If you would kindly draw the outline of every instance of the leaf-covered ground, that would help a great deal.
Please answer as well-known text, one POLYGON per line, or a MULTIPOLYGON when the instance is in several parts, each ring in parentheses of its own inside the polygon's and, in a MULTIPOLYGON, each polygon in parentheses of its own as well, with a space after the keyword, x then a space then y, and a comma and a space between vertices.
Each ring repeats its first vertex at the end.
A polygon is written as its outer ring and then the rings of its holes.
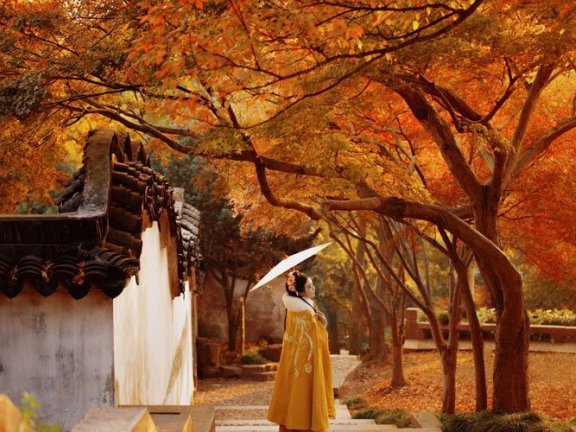
MULTIPOLYGON (((395 389, 390 388, 390 365, 381 363, 361 367, 348 377, 340 392, 342 400, 361 397, 367 401, 368 405, 385 408, 402 408, 412 411, 440 412, 442 393, 442 377, 438 355, 434 352, 411 352, 404 355, 404 371, 408 386, 395 389)), ((529 365, 531 410, 552 417, 563 420, 576 418, 576 354, 556 353, 531 353, 529 365)), ((457 371, 457 395, 456 408, 458 412, 472 412, 474 408, 474 370, 471 352, 460 352, 457 371)), ((490 398, 491 390, 492 362, 491 355, 486 351, 486 363, 490 398)))

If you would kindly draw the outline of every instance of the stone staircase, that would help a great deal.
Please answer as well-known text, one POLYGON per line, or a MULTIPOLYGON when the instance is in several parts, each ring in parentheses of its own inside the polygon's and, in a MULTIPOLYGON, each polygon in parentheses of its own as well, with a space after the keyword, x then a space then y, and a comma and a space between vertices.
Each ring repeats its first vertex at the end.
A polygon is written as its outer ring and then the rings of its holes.
POLYGON ((266 363, 268 364, 245 365, 242 366, 242 378, 244 379, 260 381, 274 381, 275 379, 278 366, 276 363, 266 363))
MULTIPOLYGON (((216 432, 278 432, 278 425, 267 420, 266 419, 267 406, 216 406, 216 432)), ((336 419, 332 419, 330 427, 327 432, 370 432, 385 431, 391 429, 396 429, 396 425, 377 425, 372 419, 352 419, 346 405, 342 404, 336 399, 336 419)))

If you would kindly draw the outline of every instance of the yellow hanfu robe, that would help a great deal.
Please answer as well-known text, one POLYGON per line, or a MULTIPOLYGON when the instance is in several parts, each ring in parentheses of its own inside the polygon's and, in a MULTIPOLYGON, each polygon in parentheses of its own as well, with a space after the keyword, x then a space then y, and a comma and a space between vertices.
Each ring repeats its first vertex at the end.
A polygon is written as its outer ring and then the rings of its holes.
POLYGON ((322 432, 329 428, 329 417, 335 418, 335 411, 327 330, 315 316, 314 311, 310 309, 298 312, 288 311, 281 355, 274 388, 267 416, 269 420, 282 426, 280 430, 290 431, 290 430, 322 432))

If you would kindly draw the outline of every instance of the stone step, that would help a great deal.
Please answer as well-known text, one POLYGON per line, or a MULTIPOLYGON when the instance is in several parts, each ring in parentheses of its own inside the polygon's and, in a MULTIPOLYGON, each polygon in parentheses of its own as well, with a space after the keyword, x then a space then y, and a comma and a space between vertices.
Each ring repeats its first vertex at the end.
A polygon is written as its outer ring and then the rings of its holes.
MULTIPOLYGON (((268 405, 215 405, 214 408, 221 411, 228 410, 240 411, 245 410, 249 411, 254 410, 268 410, 268 405)), ((335 405, 336 411, 349 412, 347 406, 344 404, 339 404, 336 401, 335 405)))
MULTIPOLYGON (((237 405, 235 406, 215 406, 217 413, 225 414, 227 412, 232 415, 236 411, 245 412, 250 415, 257 413, 256 419, 220 419, 216 421, 216 432, 278 432, 278 425, 265 419, 268 406, 264 405, 237 405)), ((330 427, 327 432, 370 432, 387 431, 391 429, 397 430, 396 425, 379 425, 375 424, 373 419, 352 419, 347 406, 337 399, 335 400, 336 414, 336 419, 330 420, 330 427)), ((439 430, 423 430, 417 432, 442 432, 439 430)), ((412 428, 405 432, 414 432, 412 428)))
POLYGON ((265 405, 218 405, 214 407, 214 408, 221 411, 226 410, 235 410, 233 411, 242 410, 267 410, 269 406, 265 405))
POLYGON ((242 378, 247 379, 259 381, 274 381, 276 377, 276 371, 252 372, 254 371, 248 372, 243 371, 242 376, 242 378))
POLYGON ((441 428, 441 422, 434 414, 426 412, 412 412, 411 415, 412 424, 414 424, 418 428, 441 428))
MULTIPOLYGON (((237 412, 242 412, 251 411, 248 415, 244 414, 242 418, 265 419, 268 409, 268 405, 222 405, 214 407, 219 418, 223 418, 228 417, 233 419, 237 412)), ((351 419, 351 415, 346 405, 336 398, 335 403, 336 419, 351 419)))
MULTIPOLYGON (((268 410, 268 405, 217 405, 214 406, 215 410, 235 410, 233 411, 240 410, 268 410)), ((343 410, 348 411, 347 405, 338 399, 335 399, 335 404, 336 410, 343 410)))
POLYGON ((92 407, 77 425, 72 428, 72 432, 100 432, 107 431, 130 432, 156 432, 158 431, 151 416, 146 408, 114 408, 92 407))
MULTIPOLYGON (((392 425, 361 424, 354 425, 346 424, 344 425, 331 425, 329 429, 325 432, 380 432, 392 429, 398 430, 392 425)), ((239 426, 235 425, 229 426, 216 426, 216 432, 278 432, 278 425, 275 424, 270 426, 239 426)), ((413 432, 413 428, 408 431, 413 432)))
POLYGON ((241 376, 243 371, 241 367, 225 365, 221 367, 221 377, 224 378, 230 378, 239 377, 241 376))
POLYGON ((345 407, 347 406, 340 405, 336 405, 336 410, 335 408, 336 414, 336 419, 351 419, 351 416, 349 410, 345 407))
POLYGON ((278 367, 278 363, 268 363, 264 364, 246 365, 242 365, 242 372, 244 373, 265 372, 273 371, 277 371, 278 367))
MULTIPOLYGON (((216 420, 216 426, 274 426, 277 424, 265 419, 257 419, 253 420, 245 419, 244 420, 240 419, 241 420, 216 420)), ((338 419, 330 421, 331 426, 350 425, 373 425, 375 424, 373 419, 338 419)))
MULTIPOLYGON (((220 420, 237 419, 265 419, 268 412, 268 407, 266 406, 259 407, 239 406, 231 406, 227 407, 217 407, 216 412, 216 419, 220 420)), ((347 408, 336 408, 336 419, 338 420, 342 419, 344 420, 352 418, 347 408)))
POLYGON ((418 428, 411 427, 413 428, 399 428, 394 432, 442 432, 441 428, 430 427, 418 428))
POLYGON ((214 432, 215 428, 215 410, 209 406, 178 406, 162 405, 160 406, 146 406, 152 417, 159 432, 214 432))

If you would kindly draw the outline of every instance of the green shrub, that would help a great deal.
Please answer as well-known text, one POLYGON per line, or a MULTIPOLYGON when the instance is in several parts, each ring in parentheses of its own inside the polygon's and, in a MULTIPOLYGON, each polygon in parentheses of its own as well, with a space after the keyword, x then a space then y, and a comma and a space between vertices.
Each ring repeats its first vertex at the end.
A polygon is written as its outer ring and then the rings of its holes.
POLYGON ((380 410, 376 408, 363 408, 352 416, 355 419, 373 419, 376 417, 380 410))
POLYGON ((20 410, 24 418, 34 427, 37 432, 61 432, 62 430, 60 424, 50 424, 37 420, 38 414, 41 410, 41 405, 35 396, 31 393, 25 392, 22 397, 20 402, 21 404, 20 410))
POLYGON ((353 416, 354 419, 374 419, 376 424, 392 424, 399 428, 407 428, 411 427, 411 421, 409 412, 402 409, 381 409, 368 407, 357 412, 353 416))
MULTIPOLYGON (((527 312, 531 324, 542 325, 551 325, 576 326, 576 313, 569 309, 565 308, 561 309, 540 309, 530 310, 527 312)), ((494 309, 484 308, 477 308, 477 315, 480 323, 496 323, 496 314, 494 309)), ((441 324, 448 324, 448 313, 445 311, 439 311, 437 315, 441 324)), ((419 320, 426 320, 425 316, 419 312, 419 320)))
POLYGON ((448 415, 443 415, 439 418, 442 424, 442 432, 468 432, 471 428, 471 424, 473 423, 471 415, 459 414, 450 416, 448 415))
POLYGON ((537 309, 528 312, 531 324, 555 325, 568 326, 576 326, 576 314, 570 310, 565 308, 563 309, 537 309))
POLYGON ((487 411, 474 414, 464 414, 449 416, 441 416, 442 432, 570 432, 569 426, 543 417, 536 413, 530 413, 497 414, 487 411))
POLYGON ((247 365, 254 364, 264 364, 268 362, 259 352, 255 350, 250 350, 252 351, 246 351, 240 358, 240 362, 247 365))
POLYGON ((450 320, 450 317, 448 311, 439 311, 437 314, 437 316, 438 320, 441 325, 448 325, 450 320))
POLYGON ((409 428, 413 426, 411 422, 411 417, 409 412, 405 410, 401 409, 383 409, 381 413, 376 416, 375 421, 376 424, 393 424, 400 428, 409 428))
POLYGON ((477 315, 480 323, 495 323, 496 321, 496 316, 495 311, 494 309, 484 308, 478 308, 477 311, 477 315))
POLYGON ((354 410, 364 408, 366 407, 366 401, 362 398, 358 397, 356 398, 350 399, 345 402, 349 410, 354 410))
MULTIPOLYGON (((449 322, 450 317, 448 311, 446 310, 439 310, 436 314, 438 320, 441 325, 447 325, 449 322)), ((418 308, 417 315, 417 321, 421 322, 425 322, 429 321, 427 315, 419 309, 418 308)))

